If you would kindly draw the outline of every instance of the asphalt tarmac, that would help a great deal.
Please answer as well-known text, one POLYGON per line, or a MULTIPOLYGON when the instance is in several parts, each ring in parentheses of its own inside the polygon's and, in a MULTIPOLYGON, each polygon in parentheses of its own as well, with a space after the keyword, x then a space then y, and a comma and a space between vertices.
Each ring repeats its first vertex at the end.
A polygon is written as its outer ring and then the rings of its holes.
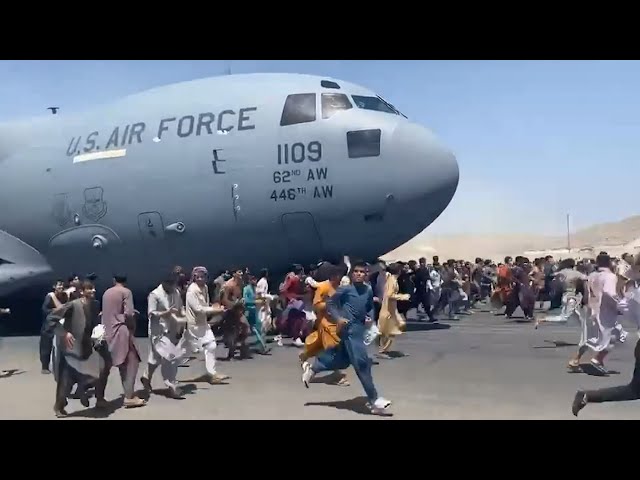
MULTIPOLYGON (((380 394, 392 401, 388 417, 372 416, 366 408, 363 390, 351 367, 347 372, 351 387, 334 386, 319 378, 307 390, 301 382, 301 371, 297 357, 298 349, 287 339, 283 347, 274 346, 270 356, 255 355, 249 360, 218 361, 218 370, 233 377, 224 385, 211 385, 196 381, 204 372, 204 363, 201 355, 179 371, 178 377, 187 392, 185 400, 173 400, 162 395, 163 384, 158 370, 153 378, 154 391, 146 407, 134 409, 122 409, 120 378, 115 368, 111 374, 106 396, 112 407, 103 413, 92 408, 95 402, 92 397, 90 408, 84 408, 78 400, 70 400, 67 409, 71 419, 92 418, 135 419, 366 419, 381 421, 396 419, 575 419, 569 410, 577 388, 600 388, 629 382, 633 368, 633 348, 637 340, 636 332, 631 330, 627 342, 610 353, 606 367, 620 373, 601 378, 593 372, 568 374, 564 365, 575 350, 579 334, 578 327, 547 324, 536 330, 520 318, 510 320, 485 310, 457 321, 442 321, 432 324, 412 318, 409 322, 407 331, 394 343, 395 357, 373 366, 373 377, 380 394)), ((38 337, 3 338, 0 345, 0 369, 14 371, 10 377, 0 379, 0 419, 55 419, 52 408, 55 390, 53 375, 41 375, 38 357, 38 337)), ((580 414, 580 419, 640 419, 640 405, 637 401, 587 406, 580 414)), ((138 342, 143 360, 139 376, 146 362, 148 339, 139 337, 138 342)), ((226 349, 219 345, 217 357, 226 357, 226 349)), ((138 380, 135 388, 142 389, 138 380)))

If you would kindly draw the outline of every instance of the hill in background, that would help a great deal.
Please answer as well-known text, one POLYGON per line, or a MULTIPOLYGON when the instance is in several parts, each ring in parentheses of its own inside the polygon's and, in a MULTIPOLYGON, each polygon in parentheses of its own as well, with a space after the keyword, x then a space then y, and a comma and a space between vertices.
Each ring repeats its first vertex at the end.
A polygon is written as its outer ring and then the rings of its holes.
MULTIPOLYGON (((476 257, 489 258, 497 261, 503 259, 507 255, 520 255, 529 250, 548 250, 567 247, 567 236, 550 236, 519 234, 471 234, 431 235, 426 230, 410 241, 384 256, 385 260, 404 260, 417 259, 422 256, 429 258, 434 255, 440 256, 441 261, 450 258, 472 260, 476 257)), ((571 247, 576 248, 626 244, 640 237, 640 215, 636 215, 617 222, 599 224, 571 233, 571 247)))

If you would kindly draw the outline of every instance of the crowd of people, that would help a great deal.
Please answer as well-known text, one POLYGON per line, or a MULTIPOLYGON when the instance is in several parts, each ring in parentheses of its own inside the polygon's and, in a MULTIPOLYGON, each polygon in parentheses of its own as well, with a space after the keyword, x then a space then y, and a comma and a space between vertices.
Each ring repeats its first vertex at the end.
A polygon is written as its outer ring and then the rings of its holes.
MULTIPOLYGON (((151 381, 158 367, 170 398, 184 398, 177 377, 178 367, 192 361, 199 352, 205 356, 203 380, 215 385, 231 380, 217 369, 216 350, 221 340, 227 350, 226 360, 251 358, 253 352, 267 356, 274 345, 282 346, 286 339, 298 348, 302 382, 308 389, 315 374, 332 371, 335 386, 350 385, 346 371, 351 365, 368 398, 368 406, 373 414, 383 414, 392 402, 379 395, 374 383, 368 346, 377 343, 376 359, 389 359, 394 339, 405 330, 408 311, 416 309, 418 321, 434 322, 442 315, 455 322, 462 315, 472 315, 479 303, 489 303, 495 313, 511 317, 519 306, 536 328, 546 322, 567 322, 574 318, 582 325, 579 349, 568 365, 570 372, 580 371, 580 358, 590 349, 595 352, 590 364, 605 376, 604 359, 615 343, 624 342, 628 333, 621 326, 619 313, 640 316, 630 305, 637 305, 640 261, 629 254, 616 261, 603 252, 594 260, 563 259, 559 264, 550 256, 529 261, 526 257, 506 257, 502 263, 476 257, 475 262, 449 260, 441 265, 436 255, 428 265, 427 260, 389 263, 379 260, 370 264, 345 258, 340 261, 318 263, 305 268, 296 264, 277 286, 266 269, 255 275, 246 268, 231 269, 211 276, 205 267, 195 267, 188 276, 182 267, 174 267, 147 297, 149 355, 140 380, 146 394, 140 399, 134 390, 141 359, 134 337, 135 324, 140 315, 134 306, 132 292, 126 287, 126 274, 115 275, 113 286, 104 292, 101 303, 96 298, 94 278, 72 275, 67 282, 57 281, 44 299, 40 347, 42 374, 54 373, 56 384, 54 414, 64 418, 73 386, 83 406, 89 407, 89 388, 95 388, 96 408, 106 408, 105 391, 111 368, 118 367, 122 383, 125 409, 146 406, 152 392, 151 381), (535 303, 548 301, 559 314, 534 317, 535 303)), ((603 392, 578 392, 573 407, 574 415, 589 402, 640 398, 640 368, 637 363, 632 384, 619 389, 603 392)))
MULTIPOLYGON (((360 262, 349 266, 322 262, 308 275, 301 266, 295 265, 275 291, 269 281, 269 272, 265 269, 257 277, 244 267, 221 272, 212 279, 205 267, 194 267, 188 277, 181 267, 175 267, 147 297, 149 353, 146 366, 140 378, 146 395, 136 396, 134 389, 141 361, 140 354, 134 340, 135 323, 140 314, 133 305, 133 294, 126 286, 126 275, 114 275, 114 285, 105 291, 100 302, 96 300, 93 279, 72 275, 66 284, 59 279, 43 302, 43 321, 40 339, 40 360, 43 374, 55 373, 56 389, 53 411, 58 418, 67 416, 68 397, 77 397, 85 408, 89 406, 88 389, 95 388, 96 409, 106 409, 105 391, 111 367, 118 367, 124 392, 124 408, 145 406, 151 394, 151 381, 158 366, 170 398, 181 399, 183 395, 177 380, 178 367, 194 359, 197 352, 204 355, 204 380, 215 385, 231 379, 217 370, 216 351, 221 339, 227 350, 226 360, 251 358, 250 337, 255 337, 257 354, 269 354, 271 341, 281 346, 286 337, 302 350, 300 358, 304 384, 308 387, 311 376, 323 370, 343 370, 352 364, 367 393, 372 413, 382 413, 391 403, 377 394, 371 376, 370 358, 367 354, 365 335, 372 323, 374 297, 367 281, 368 266, 360 262)), ((349 385, 343 376, 335 381, 339 385, 349 385)))

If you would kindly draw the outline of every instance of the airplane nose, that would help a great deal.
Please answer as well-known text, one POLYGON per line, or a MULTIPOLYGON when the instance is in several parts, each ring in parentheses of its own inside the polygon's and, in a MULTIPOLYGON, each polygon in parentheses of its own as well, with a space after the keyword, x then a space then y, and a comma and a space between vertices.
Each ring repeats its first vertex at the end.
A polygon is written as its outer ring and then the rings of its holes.
POLYGON ((392 142, 395 160, 401 170, 403 181, 403 195, 407 200, 412 201, 428 198, 429 203, 434 207, 444 210, 451 200, 456 192, 459 180, 459 166, 453 153, 444 147, 430 130, 413 123, 404 123, 397 126, 393 135, 392 142))

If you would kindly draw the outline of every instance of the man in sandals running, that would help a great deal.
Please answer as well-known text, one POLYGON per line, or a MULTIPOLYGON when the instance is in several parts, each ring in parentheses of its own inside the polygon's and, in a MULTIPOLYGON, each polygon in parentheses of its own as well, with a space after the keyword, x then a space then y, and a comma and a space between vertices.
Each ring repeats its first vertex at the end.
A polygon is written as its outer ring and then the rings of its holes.
POLYGON ((596 259, 598 270, 588 275, 586 292, 588 300, 588 304, 586 316, 582 318, 583 330, 579 349, 575 357, 571 359, 568 366, 570 372, 580 371, 580 360, 589 348, 596 353, 591 360, 591 365, 601 375, 608 375, 608 371, 604 366, 604 359, 611 350, 615 343, 624 343, 627 334, 622 329, 618 319, 621 300, 616 289, 617 279, 611 268, 611 260, 608 254, 602 253, 596 259))
POLYGON ((134 339, 136 312, 133 301, 133 295, 130 289, 126 287, 127 276, 123 274, 115 274, 114 279, 114 285, 104 293, 102 303, 102 323, 105 329, 105 337, 109 352, 105 354, 105 367, 96 386, 96 408, 102 409, 107 407, 105 392, 111 368, 115 366, 119 369, 124 392, 124 403, 125 409, 146 406, 146 401, 136 396, 134 387, 140 362, 140 356, 134 339))
MULTIPOLYGON (((340 343, 340 339, 337 332, 337 325, 333 323, 327 318, 326 303, 327 299, 334 295, 340 284, 343 269, 332 264, 328 269, 328 280, 317 283, 313 301, 313 305, 314 311, 317 317, 314 331, 305 339, 304 351, 299 356, 303 371, 311 367, 308 360, 316 356, 327 349, 334 347, 340 343)), ((335 384, 339 386, 350 386, 343 371, 335 370, 336 380, 335 384)))

